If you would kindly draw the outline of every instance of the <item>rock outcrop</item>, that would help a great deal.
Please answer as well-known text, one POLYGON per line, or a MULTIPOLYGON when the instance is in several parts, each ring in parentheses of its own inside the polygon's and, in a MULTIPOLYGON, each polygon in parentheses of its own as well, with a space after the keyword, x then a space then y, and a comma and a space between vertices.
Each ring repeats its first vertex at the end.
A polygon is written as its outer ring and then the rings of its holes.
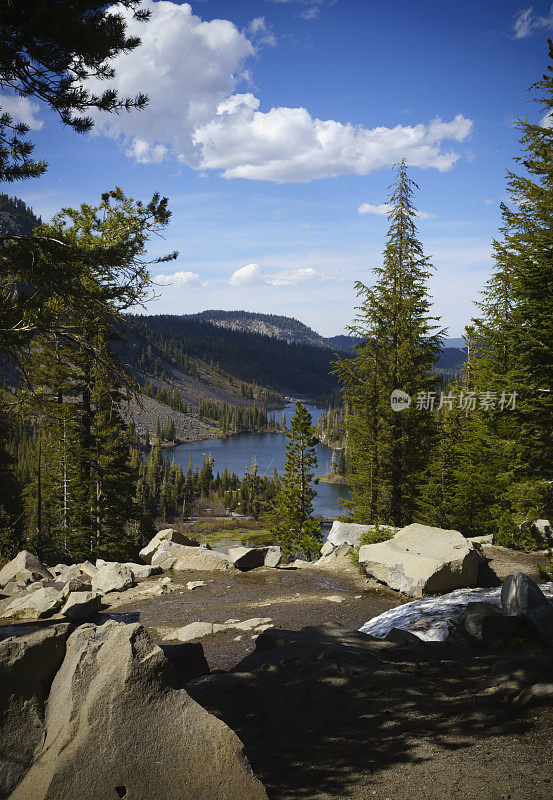
POLYGON ((68 623, 61 623, 22 635, 13 635, 0 641, 0 798, 8 795, 29 765, 44 736, 44 707, 52 681, 64 658, 66 640, 72 628, 68 623))
POLYGON ((460 532, 431 527, 415 523, 402 529, 392 538, 386 542, 362 546, 359 551, 359 561, 369 575, 393 588, 413 597, 421 597, 426 593, 440 593, 459 588, 476 586, 480 556, 477 550, 460 532))
POLYGON ((120 592, 132 587, 134 582, 134 578, 131 569, 124 564, 114 563, 108 563, 99 567, 91 582, 92 590, 100 594, 104 594, 115 591, 120 592))
MULTIPOLYGON (((127 625, 110 621, 101 626, 89 624, 80 627, 68 638, 65 658, 52 683, 46 710, 44 743, 13 792, 10 800, 106 800, 127 797, 137 800, 166 800, 173 797, 236 800, 268 800, 263 785, 255 778, 243 753, 242 743, 228 727, 197 704, 184 689, 174 689, 175 677, 169 662, 139 624, 127 625)), ((2 746, 11 760, 22 760, 12 740, 2 740, 2 746)))

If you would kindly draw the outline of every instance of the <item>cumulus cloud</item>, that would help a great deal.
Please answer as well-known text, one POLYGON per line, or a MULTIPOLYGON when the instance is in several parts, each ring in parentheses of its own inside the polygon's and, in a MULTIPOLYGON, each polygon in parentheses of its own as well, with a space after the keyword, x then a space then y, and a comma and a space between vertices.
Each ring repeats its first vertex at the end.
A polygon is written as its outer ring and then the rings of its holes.
MULTIPOLYGON (((370 214, 380 216, 386 216, 393 210, 393 206, 388 203, 384 203, 376 205, 368 203, 362 203, 358 208, 358 213, 361 215, 365 215, 370 214)), ((434 213, 426 211, 416 211, 414 215, 421 219, 433 219, 437 217, 434 213)))
POLYGON ((463 142, 471 132, 472 122, 459 114, 449 123, 436 118, 427 125, 367 128, 350 124, 313 118, 305 108, 278 107, 266 112, 259 111, 260 100, 250 93, 233 95, 219 104, 216 115, 211 121, 198 127, 194 133, 193 140, 201 149, 201 167, 220 171, 224 177, 281 182, 306 182, 319 178, 349 174, 366 175, 376 170, 391 166, 404 157, 409 166, 432 167, 445 172, 460 158, 454 151, 442 151, 441 144, 444 140, 463 142))
POLYGON ((553 4, 547 15, 543 17, 535 14, 533 7, 529 7, 520 11, 515 15, 513 23, 513 38, 518 39, 527 38, 538 31, 548 29, 553 29, 553 4))
POLYGON ((236 270, 231 276, 229 282, 233 286, 260 285, 269 285, 278 287, 285 286, 291 286, 310 281, 330 281, 339 279, 320 272, 311 267, 302 267, 298 268, 284 269, 274 272, 269 272, 261 268, 258 264, 253 263, 244 266, 236 270))
MULTIPOLYGON (((130 34, 141 36, 142 45, 132 52, 118 55, 113 61, 116 74, 113 84, 124 97, 144 91, 151 98, 148 107, 140 113, 115 115, 96 114, 96 131, 123 140, 126 153, 141 163, 159 163, 171 156, 197 170, 217 170, 223 177, 280 182, 306 182, 319 178, 350 174, 363 175, 391 166, 403 157, 410 166, 448 170, 460 156, 445 142, 462 143, 470 134, 473 122, 459 114, 449 122, 437 118, 428 123, 371 128, 313 117, 306 108, 276 107, 263 112, 259 99, 253 93, 237 91, 242 82, 251 82, 251 74, 246 65, 247 59, 256 54, 258 42, 271 35, 262 16, 251 21, 246 33, 239 31, 229 20, 204 21, 193 13, 189 3, 145 0, 145 6, 153 12, 147 26, 134 21, 130 10, 120 10, 126 20, 130 34)), ((92 82, 91 88, 98 90, 104 85, 92 82)))
POLYGON ((12 95, 0 93, 0 106, 1 112, 8 113, 16 123, 23 123, 28 126, 31 130, 40 130, 43 126, 43 121, 35 118, 40 109, 38 104, 29 100, 28 98, 12 95))
POLYGON ((178 271, 171 274, 159 274, 153 278, 157 284, 164 286, 169 286, 193 288, 201 285, 200 277, 199 274, 189 271, 178 271))

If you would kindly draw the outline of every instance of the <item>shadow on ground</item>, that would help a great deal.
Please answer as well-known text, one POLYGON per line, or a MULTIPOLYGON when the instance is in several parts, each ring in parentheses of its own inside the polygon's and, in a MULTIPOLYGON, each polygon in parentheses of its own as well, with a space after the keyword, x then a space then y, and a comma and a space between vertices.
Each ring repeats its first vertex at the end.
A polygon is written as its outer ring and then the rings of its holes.
POLYGON ((267 653, 246 658, 234 673, 215 674, 186 685, 192 696, 239 734, 255 773, 265 784, 270 800, 367 800, 374 797, 402 800, 459 800, 478 796, 479 800, 524 799, 540 800, 551 797, 553 770, 552 714, 550 708, 513 711, 514 688, 496 688, 508 651, 491 653, 441 645, 409 647, 378 643, 362 652, 334 652, 331 643, 324 652, 314 646, 309 652, 304 642, 301 658, 290 644, 267 653))

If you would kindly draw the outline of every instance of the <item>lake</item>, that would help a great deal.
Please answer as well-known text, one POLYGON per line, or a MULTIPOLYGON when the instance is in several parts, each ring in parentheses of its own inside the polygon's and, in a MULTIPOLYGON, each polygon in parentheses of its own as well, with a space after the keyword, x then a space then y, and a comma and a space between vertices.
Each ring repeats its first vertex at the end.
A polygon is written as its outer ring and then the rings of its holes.
MULTIPOLYGON (((281 476, 284 470, 286 436, 279 433, 245 433, 228 437, 187 443, 175 447, 167 456, 180 465, 185 473, 188 468, 189 459, 200 468, 207 456, 211 456, 214 462, 213 473, 222 472, 225 466, 241 478, 256 459, 259 474, 271 476, 275 467, 281 476)), ((344 512, 338 502, 339 498, 347 496, 347 490, 345 486, 323 483, 316 485, 317 495, 314 501, 314 513, 327 517, 334 517, 344 512)), ((321 476, 329 472, 332 450, 325 445, 319 444, 315 448, 318 461, 317 475, 321 476)), ((295 411, 295 404, 289 402, 282 412, 276 411, 277 420, 280 414, 285 413, 288 425, 295 411)), ((305 404, 312 416, 313 424, 317 422, 322 410, 313 405, 305 404)))

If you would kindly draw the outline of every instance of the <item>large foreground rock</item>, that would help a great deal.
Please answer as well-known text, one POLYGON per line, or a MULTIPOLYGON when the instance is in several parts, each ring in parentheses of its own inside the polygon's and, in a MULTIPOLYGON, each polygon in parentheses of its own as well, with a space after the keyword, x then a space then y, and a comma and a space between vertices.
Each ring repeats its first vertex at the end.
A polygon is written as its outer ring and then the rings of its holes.
POLYGON ((11 796, 11 800, 114 800, 125 797, 135 800, 165 800, 181 798, 188 800, 268 800, 264 788, 252 773, 238 738, 226 725, 199 706, 184 690, 171 688, 175 678, 169 663, 140 624, 127 625, 110 621, 101 626, 83 625, 68 639, 66 657, 53 682, 46 710, 46 735, 43 748, 11 796))
POLYGON ((191 538, 186 536, 171 528, 160 530, 139 553, 140 558, 147 564, 152 564, 152 558, 163 541, 171 542, 182 545, 191 546, 199 546, 199 542, 191 538))
POLYGON ((479 561, 479 555, 477 551, 460 532, 431 527, 415 523, 402 529, 391 539, 382 543, 361 546, 359 553, 359 560, 367 573, 391 587, 413 597, 420 597, 426 593, 440 593, 459 588, 476 586, 479 561))
POLYGON ((4 613, 5 617, 31 621, 42 619, 52 615, 60 609, 65 599, 63 593, 52 587, 44 587, 18 597, 14 600, 5 608, 4 613))
POLYGON ((66 640, 72 628, 68 623, 60 623, 23 635, 13 635, 0 642, 0 798, 8 795, 28 766, 44 736, 44 705, 49 692, 51 683, 64 658, 66 640))
POLYGON ((553 643, 553 604, 545 596, 539 587, 525 573, 519 572, 506 578, 502 586, 501 595, 502 606, 505 614, 511 617, 519 617, 547 644, 553 643))
POLYGON ((43 578, 47 580, 52 580, 53 576, 42 562, 33 554, 28 551, 23 550, 11 561, 6 564, 0 571, 0 587, 4 586, 9 582, 18 580, 18 575, 25 572, 36 575, 35 580, 39 578, 43 578))
POLYGON ((228 569, 230 565, 229 559, 225 554, 211 550, 205 547, 185 546, 168 541, 164 541, 159 546, 152 558, 152 566, 159 566, 164 570, 186 571, 191 570, 202 570, 206 571, 228 569))

